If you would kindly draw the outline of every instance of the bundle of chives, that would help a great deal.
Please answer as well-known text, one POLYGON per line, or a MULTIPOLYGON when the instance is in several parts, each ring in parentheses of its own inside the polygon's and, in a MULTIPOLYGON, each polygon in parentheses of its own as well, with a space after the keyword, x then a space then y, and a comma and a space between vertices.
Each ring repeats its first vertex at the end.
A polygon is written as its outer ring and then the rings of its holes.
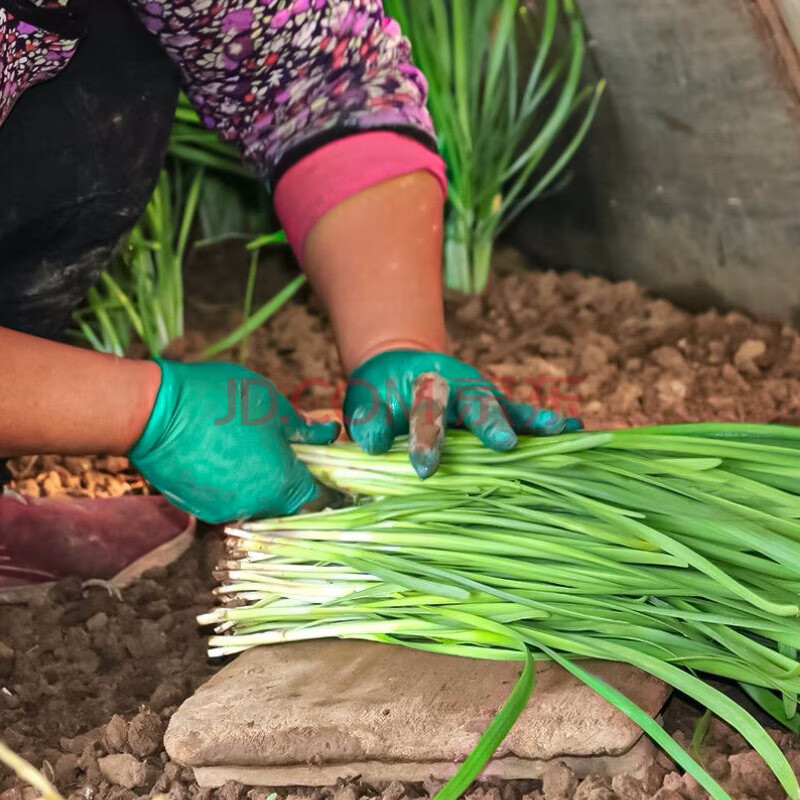
POLYGON ((359 638, 469 657, 523 661, 525 666, 514 692, 460 770, 438 796, 444 800, 457 797, 479 773, 524 708, 534 684, 533 659, 554 659, 631 717, 716 799, 729 800, 728 793, 657 724, 624 696, 579 665, 586 657, 626 662, 665 680, 732 724, 765 759, 791 798, 800 797, 797 781, 778 746, 748 712, 695 675, 705 673, 739 682, 750 697, 779 722, 799 733, 800 640, 800 429, 758 425, 696 424, 524 439, 513 452, 489 452, 466 434, 450 434, 438 474, 423 483, 414 476, 401 443, 383 457, 367 456, 348 443, 331 447, 297 446, 297 453, 320 479, 356 497, 351 508, 252 523, 229 529, 228 556, 220 566, 222 606, 200 620, 216 626, 211 655, 235 653, 256 645, 330 637, 359 638))

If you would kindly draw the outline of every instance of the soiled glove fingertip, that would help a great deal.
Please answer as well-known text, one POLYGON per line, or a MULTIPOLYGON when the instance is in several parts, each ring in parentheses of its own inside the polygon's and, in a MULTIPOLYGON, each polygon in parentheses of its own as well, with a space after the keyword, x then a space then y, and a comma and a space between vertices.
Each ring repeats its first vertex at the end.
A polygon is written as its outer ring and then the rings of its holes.
POLYGON ((569 433, 578 432, 584 430, 585 426, 582 419, 573 417, 570 417, 565 420, 565 423, 563 433, 569 433))
POLYGON ((487 435, 487 443, 491 449, 498 451, 505 451, 514 449, 518 442, 518 438, 514 431, 510 429, 496 428, 487 435))
POLYGON ((377 428, 367 425, 360 426, 355 425, 350 428, 349 434, 351 438, 362 450, 371 455, 380 455, 387 452, 390 449, 393 442, 393 436, 392 432, 384 427, 377 428))
POLYGON ((324 423, 316 423, 310 425, 297 436, 292 437, 292 441, 315 445, 327 445, 333 443, 339 436, 341 430, 341 426, 336 420, 324 423))
POLYGON ((414 451, 410 453, 410 461, 413 468, 420 479, 424 480, 432 476, 438 469, 440 461, 440 455, 438 451, 422 450, 418 451, 414 451))
POLYGON ((537 414, 533 424, 533 427, 537 434, 547 436, 562 433, 565 428, 566 420, 559 412, 551 410, 543 409, 537 414))

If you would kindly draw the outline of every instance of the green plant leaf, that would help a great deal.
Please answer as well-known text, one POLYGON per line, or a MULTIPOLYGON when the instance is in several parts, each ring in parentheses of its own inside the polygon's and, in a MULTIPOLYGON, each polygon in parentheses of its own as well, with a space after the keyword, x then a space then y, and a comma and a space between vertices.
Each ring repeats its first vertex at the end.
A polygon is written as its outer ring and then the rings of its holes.
POLYGON ((434 800, 457 800, 469 786, 479 775, 516 722, 528 703, 535 684, 535 667, 529 651, 524 648, 524 666, 519 678, 507 700, 478 741, 476 746, 456 773, 434 797, 434 800))
POLYGON ((302 275, 295 278, 273 297, 265 303, 236 329, 215 343, 204 349, 201 354, 201 358, 206 359, 235 346, 261 326, 295 295, 307 280, 302 275))

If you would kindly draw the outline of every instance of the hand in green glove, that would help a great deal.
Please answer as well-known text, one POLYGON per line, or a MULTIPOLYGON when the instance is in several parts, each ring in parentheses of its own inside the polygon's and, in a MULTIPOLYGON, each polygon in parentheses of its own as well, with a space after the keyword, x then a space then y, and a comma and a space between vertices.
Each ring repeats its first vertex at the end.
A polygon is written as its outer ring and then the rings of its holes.
POLYGON ((432 475, 438 467, 445 427, 457 425, 469 429, 487 446, 496 450, 508 450, 515 446, 518 433, 549 435, 582 429, 582 423, 574 418, 566 418, 557 412, 511 401, 473 367, 445 354, 407 350, 384 352, 368 360, 354 371, 349 380, 344 403, 344 420, 351 438, 367 452, 373 454, 387 452, 397 435, 410 433, 409 448, 411 464, 422 479, 432 475))
POLYGON ((320 423, 303 419, 269 381, 239 365, 224 363, 185 364, 159 360, 163 377, 148 424, 129 454, 133 465, 175 505, 210 523, 248 518, 291 514, 320 497, 322 490, 291 450, 290 441, 329 445, 337 436, 340 428, 336 422, 320 423))

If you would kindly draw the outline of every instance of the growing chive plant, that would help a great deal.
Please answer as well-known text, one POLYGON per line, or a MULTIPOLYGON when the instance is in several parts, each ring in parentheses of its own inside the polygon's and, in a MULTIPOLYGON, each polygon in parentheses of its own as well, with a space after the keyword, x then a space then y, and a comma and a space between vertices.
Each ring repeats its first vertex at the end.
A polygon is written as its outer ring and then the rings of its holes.
POLYGON ((674 686, 732 725, 766 761, 791 799, 800 796, 793 770, 771 737, 745 709, 701 678, 707 675, 739 683, 752 700, 784 727, 800 733, 797 703, 800 685, 800 428, 710 423, 562 435, 553 439, 523 438, 515 450, 496 454, 465 433, 449 434, 439 472, 422 484, 412 471, 402 442, 384 456, 365 455, 353 443, 323 447, 296 445, 296 452, 318 478, 354 498, 352 507, 238 525, 228 529, 228 553, 218 567, 220 607, 199 618, 216 629, 209 646, 212 656, 235 654, 253 646, 330 637, 365 639, 465 657, 520 661, 524 666, 514 691, 456 775, 439 793, 438 800, 454 800, 478 775, 526 705, 534 688, 536 659, 552 659, 601 694, 636 723, 717 800, 730 800, 728 793, 652 719, 618 691, 592 674, 586 658, 630 663, 674 686))
POLYGON ((89 291, 86 303, 74 313, 73 319, 80 332, 95 349, 123 356, 135 337, 146 345, 151 355, 159 355, 168 344, 183 335, 184 309, 183 280, 183 266, 192 225, 195 217, 203 176, 203 169, 195 169, 192 175, 183 205, 176 203, 176 186, 164 170, 143 217, 127 237, 126 243, 117 253, 113 267, 101 275, 100 283, 89 291))
POLYGON ((429 104, 449 174, 449 198, 445 237, 445 281, 449 287, 466 292, 483 292, 489 276, 494 242, 529 204, 557 185, 591 125, 604 85, 581 87, 586 45, 582 21, 574 0, 542 0, 534 4, 520 0, 384 0, 385 11, 399 22, 412 44, 412 56, 429 81, 429 104), (533 60, 526 75, 521 75, 526 49, 533 49, 533 60), (558 35, 561 24, 567 29, 563 42, 558 35))
POLYGON ((265 192, 253 174, 243 168, 234 149, 205 127, 183 94, 179 100, 169 146, 169 167, 163 171, 143 216, 117 251, 111 266, 89 292, 85 303, 73 314, 74 334, 97 350, 123 356, 134 343, 141 342, 152 356, 160 355, 169 344, 184 334, 183 270, 194 238, 196 247, 231 239, 241 239, 251 253, 241 325, 199 354, 206 359, 239 345, 239 357, 245 357, 248 337, 297 293, 306 280, 300 275, 256 310, 252 306, 260 249, 286 243, 284 232, 254 236, 253 231, 267 224, 270 214, 265 192), (263 201, 252 206, 245 201, 250 193, 263 201))

